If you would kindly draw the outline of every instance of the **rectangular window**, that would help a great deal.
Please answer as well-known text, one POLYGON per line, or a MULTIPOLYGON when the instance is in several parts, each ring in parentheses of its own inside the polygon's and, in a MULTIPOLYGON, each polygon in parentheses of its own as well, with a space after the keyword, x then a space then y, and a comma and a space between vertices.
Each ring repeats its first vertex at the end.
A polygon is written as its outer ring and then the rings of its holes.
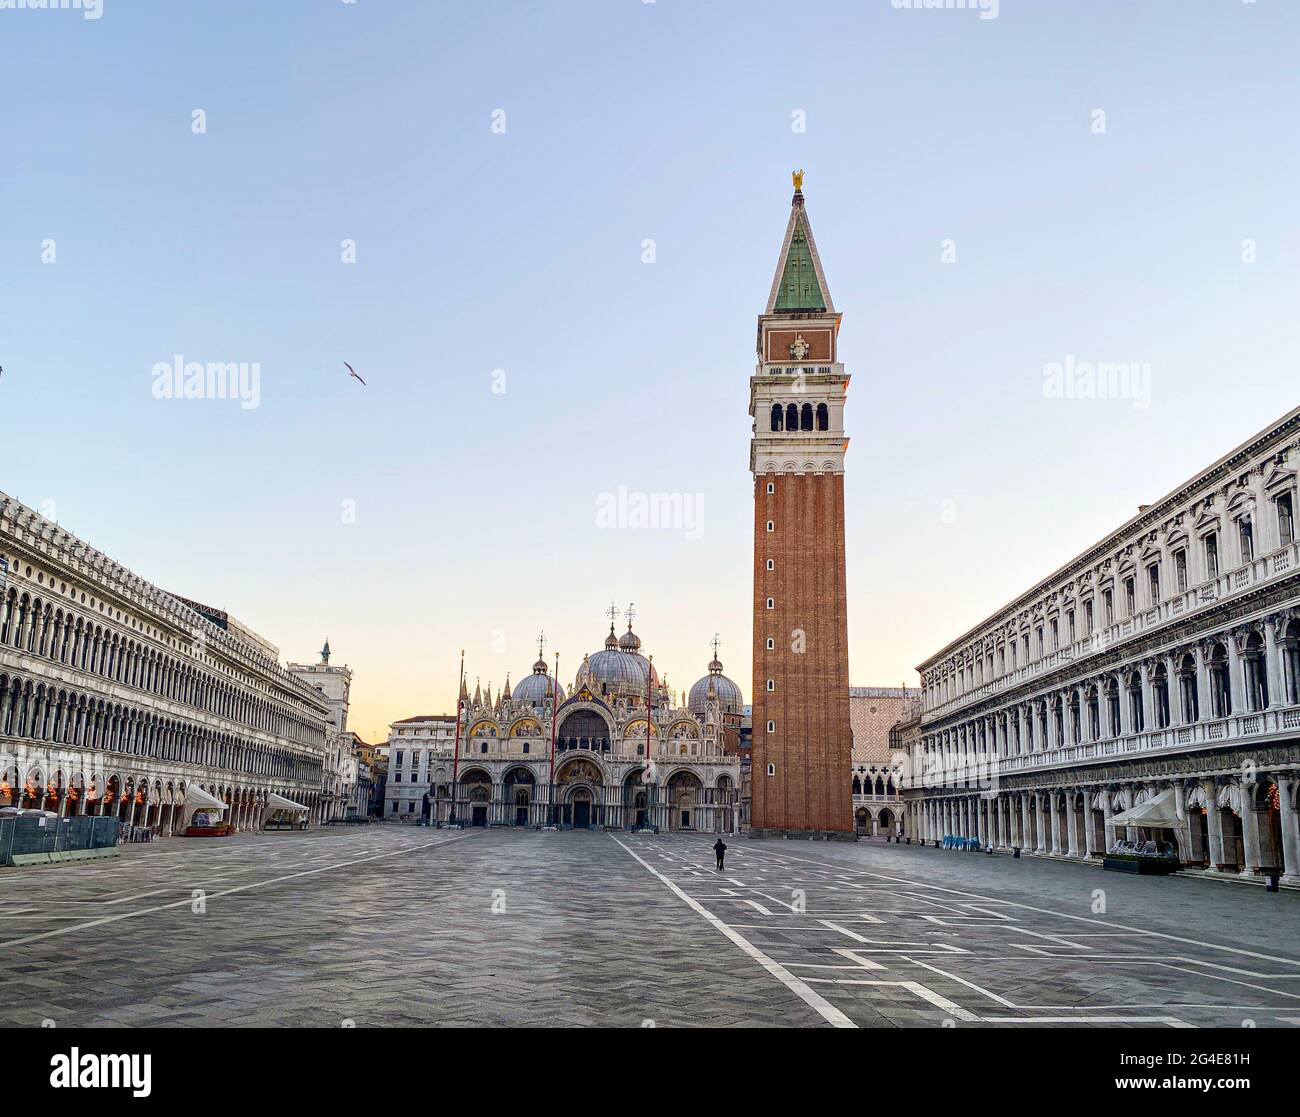
POLYGON ((400 768, 403 764, 403 759, 404 755, 403 751, 399 750, 396 753, 396 766, 400 768))
POLYGON ((1148 569, 1148 579, 1149 599, 1151 604, 1155 605, 1161 600, 1160 585, 1160 577, 1159 564, 1153 564, 1148 569))
POLYGON ((1216 578, 1219 573, 1219 563, 1217 533, 1213 532, 1207 535, 1204 542, 1207 577, 1211 579, 1216 578))
POLYGON ((1110 625, 1114 623, 1114 610, 1113 589, 1107 588, 1103 593, 1103 613, 1106 625, 1110 625))
POLYGON ((1075 612, 1071 609, 1067 614, 1067 629, 1069 642, 1073 644, 1076 639, 1075 612))
POLYGON ((1239 522, 1239 532, 1241 559, 1243 564, 1252 561, 1254 557, 1253 526, 1249 518, 1245 518, 1239 522))
POLYGON ((1126 609, 1126 615, 1130 617, 1134 616, 1136 612, 1136 601, 1135 582, 1134 578, 1130 577, 1124 580, 1125 599, 1126 609))
POLYGON ((1278 498, 1277 503, 1280 545, 1285 547, 1291 545, 1295 540, 1294 509, 1294 503, 1292 494, 1286 494, 1278 498))
POLYGON ((1089 600, 1084 603, 1085 617, 1085 634, 1091 635, 1094 627, 1094 605, 1092 600, 1089 600))
POLYGON ((770 495, 774 494, 774 483, 768 481, 766 488, 766 494, 770 495))
POLYGON ((1187 555, 1185 549, 1180 549, 1174 554, 1175 575, 1177 592, 1185 592, 1187 588, 1187 555))
POLYGON ((1057 618, 1052 618, 1051 625, 1052 651, 1059 651, 1059 626, 1057 618))
POLYGON ((767 732, 770 734, 775 733, 775 722, 770 719, 767 723, 767 732))

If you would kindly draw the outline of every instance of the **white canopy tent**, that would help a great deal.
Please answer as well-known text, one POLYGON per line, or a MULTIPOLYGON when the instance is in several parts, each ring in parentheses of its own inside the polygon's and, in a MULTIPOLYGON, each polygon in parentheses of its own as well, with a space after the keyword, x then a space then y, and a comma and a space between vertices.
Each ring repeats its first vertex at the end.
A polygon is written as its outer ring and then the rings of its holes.
POLYGON ((1174 790, 1170 788, 1137 805, 1110 818, 1110 823, 1115 826, 1140 826, 1154 828, 1178 828, 1186 825, 1186 820, 1178 817, 1174 797, 1174 790))
POLYGON ((310 809, 273 792, 268 794, 262 817, 262 825, 264 829, 267 822, 275 813, 297 815, 296 821, 304 824, 310 809))
POLYGON ((204 790, 196 784, 190 784, 186 789, 182 807, 182 819, 184 827, 188 827, 195 812, 200 810, 210 813, 224 813, 227 809, 227 805, 219 799, 204 790))

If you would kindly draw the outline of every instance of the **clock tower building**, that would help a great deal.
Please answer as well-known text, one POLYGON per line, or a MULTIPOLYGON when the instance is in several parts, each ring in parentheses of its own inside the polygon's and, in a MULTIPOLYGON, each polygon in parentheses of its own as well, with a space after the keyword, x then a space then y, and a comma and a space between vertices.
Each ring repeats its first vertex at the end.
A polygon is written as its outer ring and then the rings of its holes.
POLYGON ((842 418, 850 378, 839 359, 837 344, 841 317, 832 302, 804 203, 801 172, 797 172, 791 211, 765 312, 758 319, 756 369, 750 381, 750 413, 754 420, 749 463, 754 477, 753 724, 751 835, 853 837, 850 773, 852 762, 848 672, 844 506, 844 467, 847 445, 842 418))

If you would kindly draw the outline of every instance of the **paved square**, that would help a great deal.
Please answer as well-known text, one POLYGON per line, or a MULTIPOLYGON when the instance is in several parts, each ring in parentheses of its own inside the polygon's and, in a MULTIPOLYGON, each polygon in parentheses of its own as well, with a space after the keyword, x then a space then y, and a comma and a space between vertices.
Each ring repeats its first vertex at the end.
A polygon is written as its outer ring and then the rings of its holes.
POLYGON ((711 836, 491 831, 441 832, 392 825, 353 830, 255 835, 129 848, 117 861, 0 872, 0 1024, 76 1026, 456 1025, 619 1026, 1011 1026, 1028 1024, 1285 1026, 1300 1023, 1300 895, 1213 881, 1131 877, 1070 864, 895 846, 731 839, 725 873, 714 872, 711 836))

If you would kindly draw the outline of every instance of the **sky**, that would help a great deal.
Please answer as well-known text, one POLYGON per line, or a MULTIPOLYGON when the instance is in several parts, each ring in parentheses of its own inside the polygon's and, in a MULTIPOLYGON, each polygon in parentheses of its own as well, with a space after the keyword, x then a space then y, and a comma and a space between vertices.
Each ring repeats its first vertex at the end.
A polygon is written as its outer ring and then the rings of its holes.
POLYGON ((844 317, 839 350, 850 374, 846 495, 851 683, 915 686, 915 666, 1158 497, 1297 405, 1299 6, 1292 0, 1005 0, 988 10, 917 10, 886 0, 477 0, 472 4, 394 0, 104 0, 97 11, 13 9, 0 0, 0 487, 162 587, 227 610, 298 662, 312 662, 325 637, 354 674, 350 727, 375 742, 395 719, 453 710, 461 649, 471 686, 528 673, 543 629, 566 683, 607 632, 606 608, 635 603, 637 633, 675 690, 703 675, 716 632, 726 670, 750 697, 752 505, 747 407, 756 325, 773 277, 797 167, 832 297, 844 317), (163 365, 246 363, 242 398, 168 398, 163 365), (1101 400, 1051 388, 1055 371, 1098 362, 1126 365, 1120 390, 1101 400), (647 525, 618 513, 655 493, 679 510, 647 525))

